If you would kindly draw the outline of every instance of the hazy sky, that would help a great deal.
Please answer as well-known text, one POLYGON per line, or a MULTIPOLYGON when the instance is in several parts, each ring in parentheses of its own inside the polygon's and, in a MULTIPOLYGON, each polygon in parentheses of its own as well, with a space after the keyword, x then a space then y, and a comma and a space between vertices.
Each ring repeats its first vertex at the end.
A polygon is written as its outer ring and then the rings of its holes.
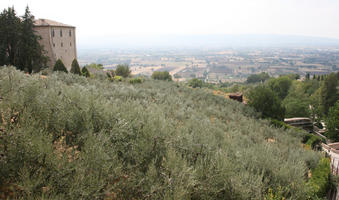
POLYGON ((0 8, 3 9, 13 4, 19 16, 23 14, 25 6, 29 5, 31 11, 36 18, 45 18, 76 26, 78 39, 83 40, 90 38, 103 36, 132 35, 193 34, 280 34, 314 36, 339 38, 339 0, 112 0, 108 1, 100 0, 7 0, 0 0, 0 8))

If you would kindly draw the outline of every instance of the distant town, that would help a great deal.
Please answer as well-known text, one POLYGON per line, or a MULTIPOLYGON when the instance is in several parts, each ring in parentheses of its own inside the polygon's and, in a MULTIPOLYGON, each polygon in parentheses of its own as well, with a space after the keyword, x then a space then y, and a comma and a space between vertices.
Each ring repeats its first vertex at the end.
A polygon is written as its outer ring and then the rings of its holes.
POLYGON ((308 73, 311 75, 315 75, 325 74, 339 70, 339 48, 270 48, 228 49, 224 49, 161 49, 147 50, 143 49, 137 50, 80 50, 78 55, 80 65, 84 65, 92 63, 98 63, 103 64, 106 69, 114 69, 118 64, 125 63, 129 65, 133 75, 149 76, 155 71, 169 71, 175 81, 185 81, 196 78, 212 83, 237 82, 244 82, 249 75, 267 71, 272 77, 290 73, 295 73, 304 76, 308 73))

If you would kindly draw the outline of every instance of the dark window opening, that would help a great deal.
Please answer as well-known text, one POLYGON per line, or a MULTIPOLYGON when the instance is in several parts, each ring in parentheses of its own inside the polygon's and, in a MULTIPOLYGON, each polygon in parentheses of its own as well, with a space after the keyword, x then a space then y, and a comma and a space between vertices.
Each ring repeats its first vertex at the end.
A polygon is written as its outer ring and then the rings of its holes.
POLYGON ((72 46, 72 43, 70 41, 70 46, 72 46))
POLYGON ((53 43, 53 47, 55 47, 55 43, 53 43))
POLYGON ((56 36, 55 35, 55 32, 53 28, 52 33, 52 37, 56 36))
POLYGON ((63 47, 63 43, 61 43, 61 47, 63 47))
POLYGON ((71 30, 69 30, 69 31, 69 35, 71 38, 72 34, 71 30))
POLYGON ((62 30, 60 30, 60 37, 62 37, 62 30))

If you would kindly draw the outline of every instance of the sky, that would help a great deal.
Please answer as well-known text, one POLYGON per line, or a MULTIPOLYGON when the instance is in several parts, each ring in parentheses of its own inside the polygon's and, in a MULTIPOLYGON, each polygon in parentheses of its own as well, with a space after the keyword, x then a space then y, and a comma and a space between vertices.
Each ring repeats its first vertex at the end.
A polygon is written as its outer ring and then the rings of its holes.
POLYGON ((94 38, 151 36, 168 35, 195 35, 218 34, 265 34, 296 35, 335 38, 339 40, 339 0, 105 0, 0 0, 0 6, 1 10, 13 5, 19 16, 23 14, 27 4, 35 18, 45 18, 76 26, 78 42, 86 42, 94 38))

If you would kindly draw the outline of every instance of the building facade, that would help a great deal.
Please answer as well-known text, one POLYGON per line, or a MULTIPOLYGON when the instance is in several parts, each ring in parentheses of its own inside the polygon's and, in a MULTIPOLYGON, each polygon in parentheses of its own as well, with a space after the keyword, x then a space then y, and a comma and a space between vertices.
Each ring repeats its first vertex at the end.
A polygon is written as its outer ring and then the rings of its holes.
POLYGON ((35 21, 34 31, 35 29, 36 33, 42 37, 42 40, 40 40, 40 44, 44 47, 45 55, 49 57, 48 65, 51 69, 54 65, 57 59, 61 59, 68 71, 71 69, 72 60, 77 58, 76 43, 75 27, 50 20, 46 19, 39 19, 35 21))

